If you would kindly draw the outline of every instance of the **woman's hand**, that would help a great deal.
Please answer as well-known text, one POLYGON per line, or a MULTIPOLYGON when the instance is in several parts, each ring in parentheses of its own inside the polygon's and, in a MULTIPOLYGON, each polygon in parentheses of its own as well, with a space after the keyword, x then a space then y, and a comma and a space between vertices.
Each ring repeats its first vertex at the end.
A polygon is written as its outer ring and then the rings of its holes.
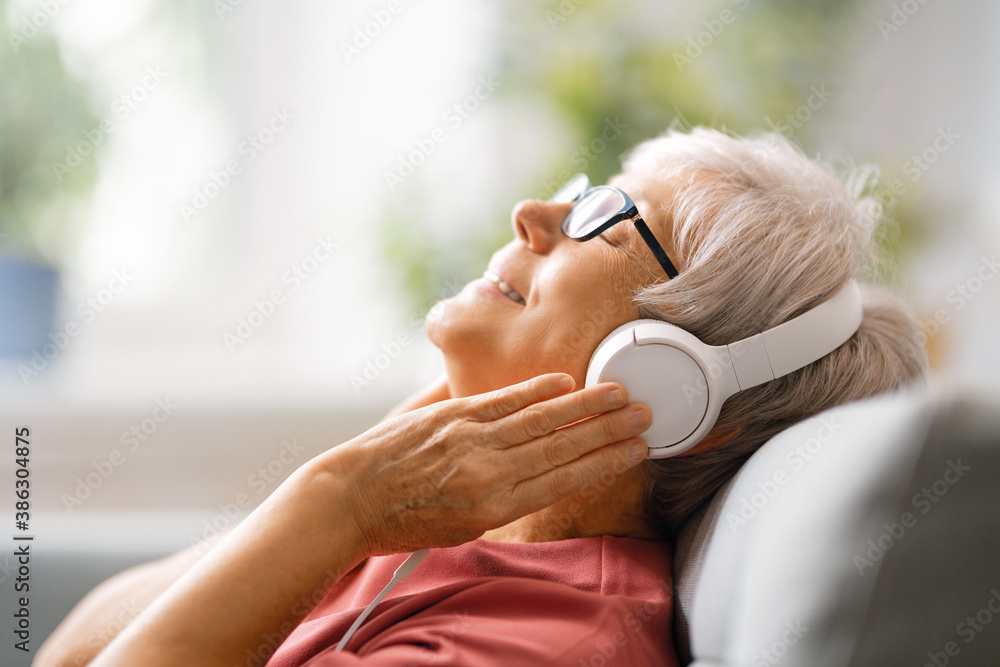
POLYGON ((626 406, 627 395, 623 387, 612 382, 570 393, 575 383, 569 375, 549 374, 493 393, 441 402, 391 419, 311 462, 347 479, 352 492, 352 518, 357 522, 365 556, 395 553, 433 546, 453 546, 477 538, 486 531, 550 505, 591 485, 608 469, 624 470, 640 463, 646 457, 646 444, 636 436, 650 426, 651 412, 641 404, 626 406))
POLYGON ((633 437, 647 428, 651 418, 646 406, 626 406, 626 391, 616 384, 599 385, 565 396, 574 387, 571 377, 554 373, 491 394, 445 401, 399 416, 314 459, 294 473, 248 517, 159 597, 97 656, 93 667, 227 667, 284 638, 339 579, 367 556, 459 544, 584 489, 609 468, 618 471, 637 464, 646 456, 646 444, 633 437), (627 453, 631 444, 639 445, 634 458, 627 453))

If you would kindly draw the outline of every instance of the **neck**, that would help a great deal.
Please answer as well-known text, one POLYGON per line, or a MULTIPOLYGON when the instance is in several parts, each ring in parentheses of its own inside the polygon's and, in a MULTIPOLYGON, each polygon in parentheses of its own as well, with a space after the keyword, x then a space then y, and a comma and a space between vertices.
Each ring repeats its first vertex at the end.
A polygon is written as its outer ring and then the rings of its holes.
POLYGON ((605 484, 600 481, 588 488, 553 505, 524 516, 508 524, 486 532, 481 538, 493 541, 530 543, 609 535, 654 541, 662 539, 650 525, 642 508, 641 500, 644 483, 641 465, 611 480, 612 474, 607 474, 605 484))

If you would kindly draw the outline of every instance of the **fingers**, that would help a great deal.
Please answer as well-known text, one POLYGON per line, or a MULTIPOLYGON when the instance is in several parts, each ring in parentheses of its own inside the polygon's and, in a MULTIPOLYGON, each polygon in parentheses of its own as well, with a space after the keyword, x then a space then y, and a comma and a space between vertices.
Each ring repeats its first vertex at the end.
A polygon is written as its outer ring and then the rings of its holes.
POLYGON ((559 373, 553 373, 536 377, 528 381, 499 390, 470 398, 471 416, 480 421, 496 421, 520 411, 530 405, 566 394, 574 388, 575 382, 571 376, 559 373))
POLYGON ((531 513, 548 506, 579 492, 595 483, 609 470, 618 475, 640 464, 645 458, 648 450, 644 441, 639 438, 631 438, 624 441, 601 447, 565 465, 560 466, 534 477, 523 481, 516 485, 513 490, 513 509, 520 515, 531 513))
POLYGON ((534 477, 569 463, 597 449, 638 436, 649 428, 652 418, 650 409, 642 404, 633 404, 557 430, 519 446, 509 448, 503 453, 513 459, 512 466, 516 468, 522 479, 534 477))
MULTIPOLYGON (((537 403, 526 407, 518 412, 496 422, 496 427, 491 434, 495 442, 507 446, 519 445, 550 434, 559 429, 588 418, 622 408, 627 402, 627 392, 617 383, 603 383, 573 393, 567 396, 561 396, 542 403, 537 403)), ((641 430, 622 434, 612 440, 606 440, 603 444, 639 434, 641 430)))

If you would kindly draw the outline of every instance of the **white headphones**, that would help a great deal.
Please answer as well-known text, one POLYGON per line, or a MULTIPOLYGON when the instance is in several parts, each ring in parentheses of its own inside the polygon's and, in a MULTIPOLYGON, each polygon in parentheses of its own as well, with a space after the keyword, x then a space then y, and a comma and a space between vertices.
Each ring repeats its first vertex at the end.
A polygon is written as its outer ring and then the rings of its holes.
POLYGON ((608 381, 620 383, 627 389, 630 401, 646 403, 652 411, 652 426, 642 435, 649 448, 648 458, 667 458, 687 451, 700 442, 714 426, 724 402, 731 395, 794 371, 827 355, 848 340, 860 327, 863 311, 859 285, 852 280, 831 298, 803 314, 779 326, 728 345, 710 347, 679 327, 658 320, 644 319, 630 322, 612 331, 599 345, 591 358, 586 379, 586 386, 608 381))

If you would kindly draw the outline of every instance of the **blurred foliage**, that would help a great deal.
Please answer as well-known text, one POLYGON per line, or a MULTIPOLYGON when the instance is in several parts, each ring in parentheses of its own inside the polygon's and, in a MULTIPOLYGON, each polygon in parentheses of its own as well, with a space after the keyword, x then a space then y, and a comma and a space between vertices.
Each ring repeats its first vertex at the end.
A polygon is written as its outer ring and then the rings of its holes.
MULTIPOLYGON (((608 150, 597 152, 584 168, 594 183, 601 183, 620 170, 620 156, 631 147, 679 122, 682 127, 705 125, 743 134, 755 130, 778 131, 810 152, 811 124, 794 118, 817 88, 832 80, 844 36, 856 14, 857 0, 724 0, 708 3, 651 3, 638 0, 533 0, 504 4, 505 18, 497 59, 504 84, 491 104, 514 105, 543 102, 569 131, 565 137, 553 137, 550 154, 555 156, 544 182, 556 182, 581 169, 571 158, 572 150, 599 137, 609 119, 621 118, 624 128, 608 150)), ((510 208, 519 199, 547 194, 549 189, 506 193, 510 197, 489 225, 468 226, 456 237, 436 238, 420 215, 419 188, 411 188, 386 211, 380 224, 385 254, 410 300, 422 308, 439 297, 443 281, 467 280, 480 275, 491 252, 511 238, 510 208), (456 248, 472 250, 456 258, 456 248)), ((889 255, 896 255, 905 235, 890 224, 879 239, 889 255)), ((420 183, 434 190, 439 184, 420 183)))
MULTIPOLYGON (((99 172, 99 155, 108 147, 110 134, 102 130, 102 122, 117 121, 111 96, 101 95, 93 80, 72 75, 65 62, 67 57, 56 38, 53 24, 60 19, 63 3, 40 4, 13 0, 0 0, 0 83, 0 251, 59 264, 65 251, 75 244, 80 231, 81 203, 93 187, 99 172)), ((185 36, 189 48, 195 45, 204 51, 217 43, 218 15, 212 4, 196 0, 161 0, 145 5, 141 26, 127 38, 141 41, 150 29, 171 29, 185 36)), ((211 60, 205 53, 205 66, 211 60)))
POLYGON ((45 254, 38 243, 37 227, 44 214, 55 211, 57 227, 68 226, 72 208, 64 205, 68 198, 86 193, 92 186, 96 171, 93 155, 84 157, 78 166, 57 173, 54 163, 65 163, 68 148, 88 140, 84 133, 98 127, 99 121, 92 113, 88 104, 86 83, 75 80, 68 74, 51 29, 51 21, 32 23, 31 15, 45 16, 38 8, 29 6, 27 12, 14 11, 9 0, 0 0, 0 33, 4 38, 0 53, 0 214, 0 233, 5 235, 0 251, 39 258, 45 254))

